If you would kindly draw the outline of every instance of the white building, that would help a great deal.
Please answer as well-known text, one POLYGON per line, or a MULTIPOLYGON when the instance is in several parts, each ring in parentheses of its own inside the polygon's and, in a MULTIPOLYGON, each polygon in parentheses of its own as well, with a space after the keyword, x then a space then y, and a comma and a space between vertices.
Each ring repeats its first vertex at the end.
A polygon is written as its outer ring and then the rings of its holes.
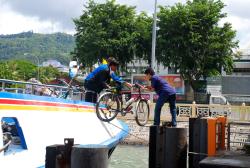
MULTIPOLYGON (((135 74, 139 74, 144 73, 144 70, 148 67, 150 66, 146 60, 139 59, 135 59, 133 60, 129 63, 127 64, 127 68, 130 73, 135 74)), ((168 68, 163 66, 162 64, 157 64, 157 69, 155 69, 155 72, 158 74, 168 74, 168 68)))
POLYGON ((58 69, 60 72, 64 72, 68 73, 69 72, 69 68, 66 66, 61 64, 59 61, 55 60, 48 60, 44 62, 43 62, 41 66, 45 67, 50 66, 51 66, 58 69))
POLYGON ((241 54, 241 57, 239 58, 234 58, 234 66, 233 75, 240 75, 238 76, 245 75, 250 75, 250 49, 242 49, 240 50, 241 54))

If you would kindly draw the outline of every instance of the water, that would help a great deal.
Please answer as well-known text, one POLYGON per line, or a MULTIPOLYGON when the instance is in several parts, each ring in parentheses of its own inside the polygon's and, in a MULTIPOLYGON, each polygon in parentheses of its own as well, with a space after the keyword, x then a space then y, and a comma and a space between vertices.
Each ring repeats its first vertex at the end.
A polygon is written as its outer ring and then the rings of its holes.
POLYGON ((148 146, 144 146, 128 145, 118 145, 111 156, 111 159, 109 164, 109 168, 144 168, 148 167, 148 146))

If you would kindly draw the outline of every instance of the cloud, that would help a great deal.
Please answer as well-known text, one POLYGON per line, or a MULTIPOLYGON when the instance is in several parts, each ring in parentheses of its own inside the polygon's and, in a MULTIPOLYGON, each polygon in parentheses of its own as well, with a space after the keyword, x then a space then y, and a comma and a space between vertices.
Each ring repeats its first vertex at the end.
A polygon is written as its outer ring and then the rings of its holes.
MULTIPOLYGON (((152 14, 154 12, 154 8, 155 0, 117 0, 117 3, 130 5, 131 6, 135 6, 137 11, 142 12, 140 11, 145 11, 152 14)), ((162 5, 164 6, 169 5, 171 6, 175 4, 176 3, 181 2, 179 3, 184 3, 187 1, 185 0, 157 0, 157 6, 162 5)))
POLYGON ((236 15, 232 15, 224 19, 224 21, 231 23, 234 30, 236 30, 237 34, 237 39, 240 40, 239 45, 242 48, 249 48, 250 46, 250 34, 249 30, 250 26, 250 18, 243 18, 236 15))
MULTIPOLYGON (((35 32, 43 33, 64 32, 74 34, 75 30, 75 26, 72 19, 75 18, 79 18, 82 13, 84 4, 88 3, 88 0, 43 0, 0 0, 0 34, 9 34, 32 30, 35 32)), ((237 32, 237 37, 240 41, 240 47, 247 47, 250 43, 250 35, 249 31, 250 25, 250 10, 248 9, 250 5, 250 0, 223 0, 226 6, 223 11, 228 13, 228 17, 224 21, 231 22, 233 27, 237 32)), ((155 0, 116 0, 117 3, 124 4, 131 6, 135 6, 138 12, 142 11, 146 11, 151 15, 154 10, 154 4, 155 0)), ((164 6, 169 5, 171 6, 178 2, 183 3, 187 0, 157 0, 158 4, 164 6)), ((102 3, 107 0, 94 0, 98 3, 102 3)))
POLYGON ((74 29, 74 25, 72 19, 79 16, 81 14, 81 10, 83 6, 83 2, 80 0, 76 0, 72 1, 68 0, 59 0, 61 1, 55 0, 11 0, 9 1, 5 0, 5 1, 1 0, 3 5, 8 6, 10 10, 15 12, 16 15, 21 15, 25 17, 35 17, 42 22, 50 21, 51 23, 56 24, 60 24, 63 30, 64 29, 74 29))
POLYGON ((224 4, 226 5, 225 10, 229 15, 233 15, 241 18, 250 18, 250 9, 249 11, 250 1, 248 0, 223 0, 224 4))
MULTIPOLYGON (((32 31, 36 32, 45 33, 49 33, 63 31, 62 27, 60 22, 54 22, 47 20, 42 21, 36 16, 24 16, 10 10, 8 6, 4 5, 6 6, 1 6, 0 9, 1 13, 0 14, 0 34, 11 34, 23 32, 32 30, 32 31)), ((65 32, 69 31, 71 30, 65 30, 65 32)))
POLYGON ((250 48, 250 30, 249 32, 250 26, 250 12, 249 8, 250 4, 250 1, 244 0, 223 0, 224 4, 226 5, 222 12, 227 12, 227 17, 224 19, 223 20, 224 23, 225 21, 231 23, 234 30, 236 30, 237 34, 236 39, 239 40, 239 47, 242 49, 250 48))
MULTIPOLYGON (((85 4, 89 1, 87 0, 59 0, 61 1, 55 0, 0 0, 2 3, 9 6, 11 10, 24 16, 31 17, 36 17, 41 20, 43 21, 45 20, 49 20, 53 22, 61 22, 63 27, 68 28, 72 28, 73 26, 72 18, 74 18, 79 17, 82 13, 84 3, 85 4)), ((154 9, 154 0, 146 0, 147 2, 146 4, 144 0, 117 0, 117 3, 126 4, 132 6, 136 6, 137 10, 140 11, 145 11, 150 12, 152 13, 154 9)), ((185 2, 185 0, 158 0, 158 5, 172 5, 177 2, 185 2)), ((95 2, 100 3, 102 3, 106 1, 104 0, 95 0, 95 2)))

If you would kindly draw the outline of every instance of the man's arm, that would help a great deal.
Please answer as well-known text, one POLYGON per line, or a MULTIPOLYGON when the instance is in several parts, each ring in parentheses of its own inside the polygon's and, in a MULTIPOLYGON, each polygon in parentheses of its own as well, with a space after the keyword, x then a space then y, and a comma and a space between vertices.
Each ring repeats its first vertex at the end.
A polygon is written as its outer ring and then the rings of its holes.
POLYGON ((113 71, 111 74, 111 78, 115 81, 119 83, 123 84, 130 88, 132 88, 133 85, 130 83, 125 81, 120 77, 118 77, 113 71))
POLYGON ((132 88, 133 85, 130 83, 125 81, 123 84, 130 88, 132 88))
POLYGON ((150 91, 154 91, 154 88, 151 86, 144 86, 144 90, 150 91))
POLYGON ((113 80, 120 83, 124 83, 125 82, 122 78, 117 76, 114 72, 110 72, 112 73, 110 75, 113 80))

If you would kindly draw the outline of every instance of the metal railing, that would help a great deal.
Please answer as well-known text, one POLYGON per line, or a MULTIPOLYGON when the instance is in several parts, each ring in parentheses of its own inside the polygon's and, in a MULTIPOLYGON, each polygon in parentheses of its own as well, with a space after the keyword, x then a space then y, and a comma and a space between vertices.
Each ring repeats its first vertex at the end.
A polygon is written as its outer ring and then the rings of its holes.
POLYGON ((250 144, 250 138, 249 140, 250 134, 250 121, 246 122, 233 121, 228 123, 227 134, 228 132, 227 139, 227 149, 229 150, 233 148, 234 148, 234 150, 242 149, 243 148, 245 144, 250 144))
POLYGON ((212 105, 198 104, 192 103, 194 104, 177 104, 178 117, 190 117, 203 116, 208 117, 208 116, 212 117, 221 116, 227 116, 228 120, 231 121, 250 121, 250 106, 245 106, 244 104, 240 106, 224 105, 212 105))
MULTIPOLYGON (((191 104, 176 104, 177 107, 178 117, 186 117, 209 116, 213 117, 220 116, 227 116, 228 120, 231 121, 250 121, 250 106, 245 106, 244 103, 240 106, 224 105, 213 105, 199 104, 193 103, 191 104)), ((59 95, 62 95, 69 90, 69 86, 50 85, 34 83, 30 82, 16 81, 12 80, 0 79, 0 91, 4 91, 18 93, 34 94, 38 94, 36 91, 37 88, 45 88, 49 89, 52 93, 57 91, 59 95), (31 86, 31 91, 27 91, 27 86, 31 86)), ((70 93, 70 97, 75 100, 84 100, 84 91, 75 90, 71 88, 70 93)), ((164 105, 162 112, 166 112, 170 115, 168 104, 164 105)), ((153 111, 154 107, 154 103, 151 106, 151 111, 153 111)))
POLYGON ((46 96, 60 97, 63 95, 67 92, 69 91, 69 97, 75 100, 84 100, 84 92, 77 90, 68 86, 52 85, 42 84, 29 82, 19 81, 10 80, 4 79, 0 79, 0 91, 16 93, 28 94, 46 96))

